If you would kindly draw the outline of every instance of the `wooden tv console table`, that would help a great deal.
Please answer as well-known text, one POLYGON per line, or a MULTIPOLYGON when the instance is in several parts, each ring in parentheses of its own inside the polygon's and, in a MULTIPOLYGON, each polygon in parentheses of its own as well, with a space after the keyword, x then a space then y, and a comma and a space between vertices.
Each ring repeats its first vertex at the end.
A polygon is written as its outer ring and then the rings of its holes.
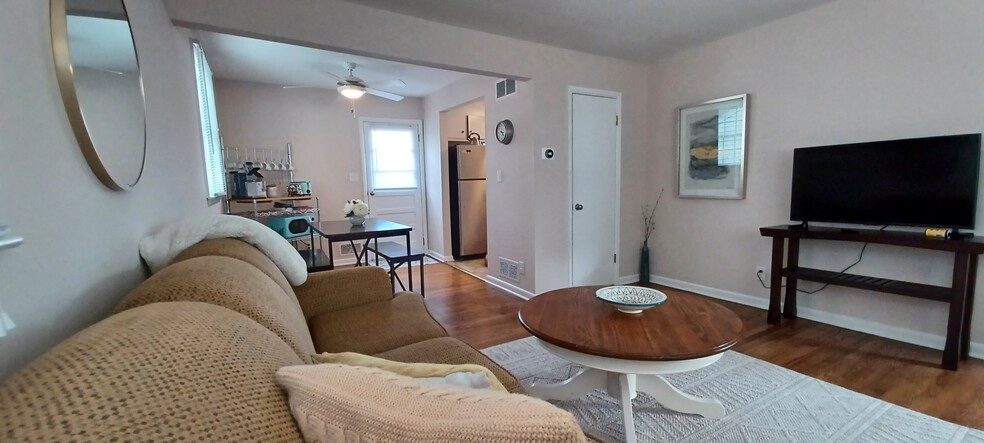
POLYGON ((942 367, 949 370, 956 370, 960 360, 968 358, 970 324, 973 306, 978 256, 984 253, 984 240, 977 238, 958 240, 930 238, 918 232, 908 232, 816 227, 803 228, 796 225, 781 225, 760 228, 761 236, 773 238, 768 323, 779 324, 782 316, 792 319, 796 317, 797 280, 803 280, 894 294, 950 303, 946 342, 942 359, 942 367), (938 286, 808 268, 798 267, 800 239, 843 241, 901 246, 950 252, 955 255, 951 287, 938 286), (786 277, 785 300, 782 304, 781 295, 782 277, 786 277))

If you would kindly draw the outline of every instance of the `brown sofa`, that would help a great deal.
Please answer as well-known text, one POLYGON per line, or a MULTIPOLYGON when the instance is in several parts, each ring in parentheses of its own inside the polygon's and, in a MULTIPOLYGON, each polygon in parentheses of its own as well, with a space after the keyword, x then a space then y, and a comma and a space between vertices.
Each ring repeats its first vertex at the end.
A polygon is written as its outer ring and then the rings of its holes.
POLYGON ((126 296, 110 317, 69 338, 0 384, 0 441, 161 441, 184 440, 211 441, 302 441, 283 392, 275 385, 273 374, 279 367, 309 363, 311 353, 352 351, 404 362, 473 363, 488 367, 511 392, 524 392, 514 376, 468 345, 448 336, 444 328, 430 316, 420 295, 412 293, 393 294, 386 272, 378 268, 359 268, 312 273, 304 285, 292 288, 276 266, 254 247, 235 239, 208 240, 193 246, 126 296))

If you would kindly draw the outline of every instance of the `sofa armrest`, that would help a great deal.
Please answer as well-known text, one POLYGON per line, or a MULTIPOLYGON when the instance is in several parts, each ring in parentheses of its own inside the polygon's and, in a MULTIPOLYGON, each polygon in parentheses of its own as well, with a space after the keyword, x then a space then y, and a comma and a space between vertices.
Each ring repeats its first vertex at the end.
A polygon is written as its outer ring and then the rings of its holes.
POLYGON ((303 285, 293 287, 306 320, 324 313, 345 309, 365 304, 391 300, 394 296, 390 279, 386 271, 381 268, 373 267, 359 267, 353 268, 309 273, 307 280, 303 285))

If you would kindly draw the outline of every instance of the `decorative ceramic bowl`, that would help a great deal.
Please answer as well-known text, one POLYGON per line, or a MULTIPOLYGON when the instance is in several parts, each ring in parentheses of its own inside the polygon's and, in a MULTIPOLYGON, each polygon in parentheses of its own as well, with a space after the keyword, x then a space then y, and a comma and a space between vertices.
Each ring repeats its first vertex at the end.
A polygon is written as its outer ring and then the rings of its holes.
POLYGON ((644 310, 661 304, 667 302, 667 295, 660 291, 649 288, 633 286, 610 286, 596 290, 596 297, 605 302, 613 305, 620 311, 624 313, 635 314, 640 313, 644 310))

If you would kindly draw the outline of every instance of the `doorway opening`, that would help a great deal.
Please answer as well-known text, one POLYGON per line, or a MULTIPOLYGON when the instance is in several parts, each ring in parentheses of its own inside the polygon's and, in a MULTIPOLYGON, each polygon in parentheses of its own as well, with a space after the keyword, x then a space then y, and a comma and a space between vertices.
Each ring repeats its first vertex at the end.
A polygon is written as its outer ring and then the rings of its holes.
MULTIPOLYGON (((411 227, 411 249, 428 255, 427 263, 460 260, 467 273, 487 279, 488 223, 487 192, 472 192, 480 203, 465 207, 457 202, 457 235, 474 233, 476 249, 456 240, 458 252, 452 252, 449 147, 470 144, 475 151, 492 131, 485 119, 486 113, 496 117, 533 100, 522 94, 500 101, 519 92, 523 78, 501 73, 451 69, 339 52, 327 48, 199 30, 196 34, 203 48, 213 55, 216 84, 216 113, 223 130, 223 172, 238 172, 250 164, 264 175, 250 184, 268 198, 250 200, 237 206, 230 200, 225 210, 267 223, 267 215, 292 210, 290 216, 303 215, 315 223, 344 221, 345 202, 358 198, 366 201, 371 209, 368 219, 380 219, 411 227), (482 217, 475 219, 462 214, 469 208, 482 217)), ((340 266, 352 265, 364 245, 345 242, 325 242, 318 234, 290 237, 296 248, 319 262, 340 266)), ((482 180, 488 168, 478 167, 479 175, 454 181, 482 180)), ((494 198, 505 192, 522 194, 527 190, 493 189, 494 198)), ((497 257, 492 264, 495 276, 504 275, 497 257)), ((510 282, 519 283, 516 267, 510 282)), ((470 190, 457 188, 460 198, 470 190)), ((499 232, 493 224, 492 239, 499 232)), ((515 255, 509 250, 497 255, 515 255)), ((489 165, 499 160, 494 154, 489 165)))
POLYGON ((448 187, 448 197, 443 209, 449 232, 452 266, 484 280, 488 275, 487 248, 487 172, 485 150, 485 138, 487 134, 484 96, 444 111, 440 113, 441 146, 447 148, 447 164, 441 168, 444 172, 442 179, 448 187))

